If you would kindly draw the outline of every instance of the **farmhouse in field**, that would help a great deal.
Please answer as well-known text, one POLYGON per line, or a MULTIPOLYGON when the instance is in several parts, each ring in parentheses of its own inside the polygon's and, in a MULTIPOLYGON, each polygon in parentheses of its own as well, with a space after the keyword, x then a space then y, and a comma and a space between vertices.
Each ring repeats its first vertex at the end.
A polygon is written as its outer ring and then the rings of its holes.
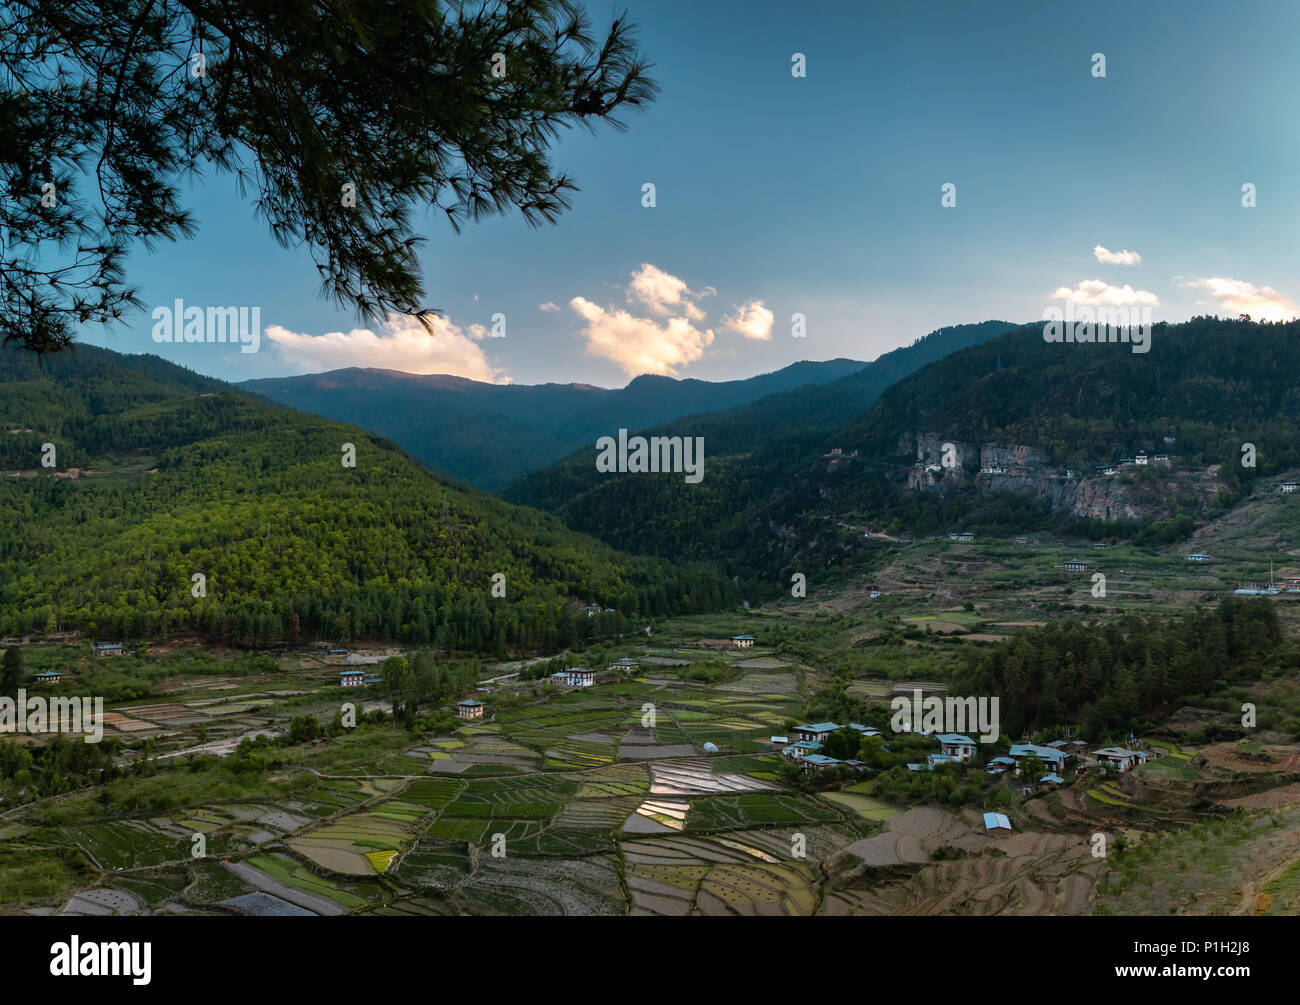
POLYGON ((362 686, 364 682, 365 671, 361 670, 345 670, 339 672, 340 686, 347 687, 351 687, 362 686))
POLYGON ((1199 562, 1203 562, 1210 561, 1212 557, 1207 554, 1199 552, 1186 555, 1186 561, 1199 562))
POLYGON ((35 674, 33 678, 34 682, 39 683, 56 683, 62 680, 64 674, 60 671, 51 670, 35 674))
POLYGON ((1008 817, 1002 813, 985 812, 983 815, 986 831, 991 832, 995 831, 1004 832, 1010 832, 1012 827, 1008 817))
POLYGON ((552 683, 576 687, 588 687, 594 685, 595 671, 590 669, 574 667, 552 674, 550 678, 552 683))
POLYGON ((737 635, 730 639, 731 645, 736 648, 749 648, 753 646, 755 642, 754 637, 746 635, 737 635))
POLYGON ((1296 482, 1285 482, 1280 485, 1280 490, 1281 494, 1293 494, 1297 491, 1298 485, 1296 482))
POLYGON ((92 645, 92 655, 96 657, 115 656, 124 654, 125 650, 123 644, 111 643, 94 642, 92 645))
POLYGON ((781 752, 790 742, 788 737, 775 735, 770 738, 771 745, 774 752, 781 752))
POLYGON ((474 719, 483 717, 485 709, 484 703, 480 701, 471 699, 467 699, 457 703, 456 711, 459 718, 464 719, 474 719))
POLYGON ((1146 760, 1147 756, 1145 753, 1115 746, 1097 749, 1093 754, 1103 766, 1125 773, 1146 760))
POLYGON ((620 670, 629 673, 633 672, 639 668, 639 662, 630 658, 621 658, 608 665, 608 669, 615 670, 620 670))
POLYGON ((1067 572, 1078 573, 1085 572, 1087 568, 1086 564, 1080 560, 1076 559, 1071 559, 1066 561, 1065 568, 1067 572))

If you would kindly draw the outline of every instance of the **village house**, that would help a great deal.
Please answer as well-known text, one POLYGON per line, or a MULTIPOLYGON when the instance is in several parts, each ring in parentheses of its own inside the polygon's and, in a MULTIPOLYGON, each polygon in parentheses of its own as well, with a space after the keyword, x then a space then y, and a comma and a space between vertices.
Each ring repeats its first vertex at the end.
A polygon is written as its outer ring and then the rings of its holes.
POLYGON ((974 539, 973 533, 969 532, 961 532, 950 536, 955 540, 962 543, 971 543, 974 539))
POLYGON ((732 637, 730 640, 732 646, 738 648, 749 648, 753 646, 755 642, 754 637, 746 635, 738 635, 732 637))
POLYGON ((984 824, 987 832, 1009 832, 1013 829, 1008 817, 1002 813, 986 812, 983 814, 984 824))
POLYGON ((807 740, 803 740, 786 744, 780 752, 785 756, 796 759, 801 759, 806 756, 820 752, 823 745, 819 742, 807 740))
POLYGON ((838 725, 832 722, 821 722, 807 725, 795 726, 793 730, 800 740, 821 743, 832 733, 840 729, 838 725))
POLYGON ((1028 544, 1030 540, 1028 536, 1021 535, 1014 538, 1014 544, 1028 544))
POLYGON ((551 675, 550 679, 553 683, 575 687, 588 687, 594 685, 595 671, 591 669, 572 667, 551 675))
POLYGON ((1030 757, 1036 757, 1053 772, 1058 773, 1064 770, 1066 755, 1062 752, 1053 748, 1031 744, 1013 744, 1010 749, 1009 755, 1016 763, 1018 771, 1021 760, 1030 757))
POLYGON ((1149 458, 1145 452, 1139 452, 1135 459, 1135 463, 1140 466, 1148 466, 1149 462, 1149 458))
POLYGON ((1186 561, 1201 562, 1205 562, 1211 560, 1211 556, 1207 554, 1199 552, 1186 555, 1186 561))
POLYGON ((859 723, 851 723, 847 726, 859 733, 864 737, 876 737, 881 735, 879 730, 859 723))
POLYGON ((936 767, 955 763, 959 763, 959 759, 950 755, 941 753, 937 754, 932 753, 927 756, 927 765, 932 769, 936 767))
POLYGON ((942 754, 956 761, 964 762, 971 759, 976 751, 975 741, 965 735, 952 733, 940 733, 937 737, 940 743, 942 754))
POLYGON ((1096 750, 1093 754, 1103 767, 1109 768, 1124 773, 1146 760, 1147 754, 1119 747, 1107 747, 1096 750))
POLYGON ((769 737, 774 752, 781 752, 790 742, 787 736, 774 736, 769 737))
POLYGON ((625 672, 630 673, 639 668, 639 662, 630 658, 621 658, 608 665, 608 669, 615 670, 621 670, 625 672))
POLYGON ((1285 482, 1280 485, 1280 490, 1281 494, 1292 494, 1296 492, 1298 487, 1296 482, 1285 482))
POLYGON ((1085 563, 1077 559, 1067 560, 1064 567, 1067 572, 1078 573, 1085 572, 1087 567, 1085 563))
POLYGON ((62 680, 64 674, 60 671, 55 671, 51 670, 35 674, 33 678, 34 682, 43 684, 50 683, 56 683, 62 680))
POLYGON ((987 475, 1000 475, 1005 473, 1005 469, 999 466, 989 466, 981 468, 981 473, 987 475))
POLYGON ((989 761, 987 767, 988 773, 993 774, 1001 774, 1010 769, 1014 769, 1016 765, 1016 761, 1008 756, 1003 755, 994 758, 989 761))
POLYGON ((469 699, 458 702, 456 707, 457 717, 464 719, 474 719, 483 717, 485 709, 484 703, 477 700, 469 699))
POLYGON ((1153 462, 1158 463, 1169 463, 1170 459, 1168 454, 1155 454, 1152 459, 1153 462))
POLYGON ((340 686, 347 687, 351 687, 362 686, 364 682, 365 672, 361 670, 344 670, 339 673, 339 679, 340 686))
POLYGON ((1060 776, 1054 773, 1048 773, 1039 779, 1040 788, 1049 789, 1058 787, 1064 783, 1064 779, 1060 776))
POLYGON ((125 652, 123 644, 94 642, 92 645, 92 655, 96 657, 115 656, 121 655, 125 652))

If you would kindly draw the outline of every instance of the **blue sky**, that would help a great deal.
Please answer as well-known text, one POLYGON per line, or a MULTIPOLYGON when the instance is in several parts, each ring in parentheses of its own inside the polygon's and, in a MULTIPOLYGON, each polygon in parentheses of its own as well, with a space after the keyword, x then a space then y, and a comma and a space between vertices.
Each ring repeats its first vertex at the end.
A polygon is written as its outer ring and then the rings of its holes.
MULTIPOLYGON (((663 93, 647 112, 631 114, 629 132, 567 133, 554 160, 579 183, 573 207, 555 226, 530 231, 517 215, 470 226, 458 237, 428 216, 423 264, 429 302, 448 318, 434 345, 402 323, 364 336, 359 320, 322 300, 308 252, 280 249, 227 177, 212 175, 190 197, 201 230, 195 239, 133 255, 129 272, 147 304, 258 305, 265 335, 257 354, 217 345, 158 346, 147 311, 108 331, 90 327, 83 340, 127 352, 157 352, 201 372, 233 380, 368 365, 527 383, 576 381, 618 387, 645 370, 712 379, 742 378, 802 359, 871 358, 943 325, 991 319, 1031 321, 1064 298, 1152 304, 1156 319, 1181 320, 1200 313, 1286 317, 1300 312, 1299 227, 1300 7, 1290 2, 1092 2, 908 3, 625 0, 663 93), (1136 264, 1099 260, 1098 246, 1117 253, 1136 252, 1136 264), (506 316, 506 338, 482 337, 497 312, 506 316), (806 338, 792 338, 790 317, 806 315, 806 338), (956 185, 956 207, 940 206, 943 184, 956 185), (1105 54, 1106 77, 1092 76, 1092 53, 1105 54), (807 77, 790 74, 795 52, 806 56, 807 77), (656 207, 641 206, 645 182, 656 185, 656 207), (1256 186, 1256 207, 1241 206, 1244 183, 1256 186)), ((589 5, 598 28, 624 6, 589 5)))

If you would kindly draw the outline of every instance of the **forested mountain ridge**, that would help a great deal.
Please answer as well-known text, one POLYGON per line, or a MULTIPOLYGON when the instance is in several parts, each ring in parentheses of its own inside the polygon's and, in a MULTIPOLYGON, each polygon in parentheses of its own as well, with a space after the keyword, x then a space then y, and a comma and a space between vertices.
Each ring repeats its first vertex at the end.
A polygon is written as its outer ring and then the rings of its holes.
MULTIPOLYGON (((862 525, 921 535, 964 529, 982 533, 1015 533, 1048 527, 1154 535, 1172 540, 1238 499, 1258 481, 1300 464, 1300 323, 1264 324, 1201 317, 1180 325, 1154 325, 1150 353, 1133 353, 1128 344, 1048 344, 1041 325, 1026 326, 946 356, 897 381, 856 418, 832 430, 816 430, 717 457, 706 434, 705 478, 698 486, 654 475, 598 475, 587 451, 513 486, 507 497, 546 505, 572 526, 626 549, 723 561, 733 573, 755 573, 775 583, 796 554, 803 567, 824 568, 860 543, 862 525), (1094 468, 1144 451, 1169 453, 1172 462, 1099 477, 1094 468), (1118 518, 1075 507, 1088 486, 1123 496, 1118 518), (1004 475, 983 473, 991 457, 1022 465, 1004 475), (956 447, 956 468, 944 468, 940 450, 946 441, 956 447), (1242 467, 1242 444, 1254 445, 1256 467, 1242 467), (1068 468, 1076 469, 1071 491, 1060 491, 1068 468)), ((691 427, 677 423, 654 431, 675 436, 691 427)))
POLYGON ((24 353, 0 350, 0 420, 5 476, 0 479, 0 521, 13 530, 0 543, 0 635, 62 630, 121 641, 194 633, 208 640, 254 644, 322 637, 337 640, 385 639, 443 648, 500 651, 509 646, 554 649, 600 631, 638 630, 644 616, 716 608, 730 598, 731 584, 709 568, 677 568, 654 560, 623 555, 563 527, 558 521, 430 474, 389 442, 359 429, 278 406, 150 356, 132 357, 84 346, 39 368, 24 353), (573 608, 573 600, 615 608, 618 614, 593 620, 573 608), (43 443, 55 444, 54 467, 42 467, 43 443), (505 597, 492 596, 493 574, 504 575, 505 597), (355 447, 355 467, 344 466, 347 443, 355 447))
MULTIPOLYGON (((741 406, 721 411, 722 402, 714 402, 710 411, 638 431, 648 435, 703 436, 711 466, 729 468, 726 458, 754 454, 755 473, 791 462, 822 442, 824 435, 865 411, 889 386, 923 366, 958 351, 991 339, 1016 327, 1008 322, 989 321, 942 328, 888 353, 848 375, 826 383, 773 394, 741 406)), ((511 483, 500 492, 507 500, 554 511, 587 491, 608 485, 612 479, 595 471, 590 445, 557 463, 511 483)), ((637 431, 635 424, 621 421, 620 426, 637 431)))
POLYGON ((642 374, 623 388, 609 389, 580 384, 523 385, 486 383, 445 375, 420 375, 388 370, 353 368, 286 378, 266 378, 242 382, 241 388, 301 410, 361 426, 388 437, 432 469, 491 491, 516 478, 560 459, 574 449, 617 427, 642 427, 711 409, 732 407, 780 392, 833 380, 863 368, 862 362, 840 358, 821 362, 805 361, 747 379, 717 382, 642 374))

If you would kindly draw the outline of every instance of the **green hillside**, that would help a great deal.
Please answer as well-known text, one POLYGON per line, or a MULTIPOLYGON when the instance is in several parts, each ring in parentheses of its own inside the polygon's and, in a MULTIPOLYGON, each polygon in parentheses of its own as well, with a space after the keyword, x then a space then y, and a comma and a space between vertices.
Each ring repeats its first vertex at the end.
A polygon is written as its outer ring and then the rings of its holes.
POLYGON ((11 530, 0 538, 0 635, 67 630, 120 641, 196 633, 209 641, 260 643, 324 637, 344 641, 368 638, 489 651, 515 646, 553 649, 601 631, 638 630, 644 616, 716 608, 728 598, 729 583, 712 571, 629 557, 565 529, 557 520, 430 475, 390 443, 361 430, 274 405, 148 356, 131 357, 83 346, 74 355, 47 362, 43 370, 22 353, 0 353, 0 520, 11 530), (590 620, 573 602, 616 608, 616 615, 590 620), (56 467, 41 467, 43 443, 54 443, 56 467), (206 597, 192 597, 192 575, 206 575, 206 597), (492 575, 505 575, 506 597, 491 596, 492 575), (355 468, 342 465, 346 442, 355 445, 355 468))

